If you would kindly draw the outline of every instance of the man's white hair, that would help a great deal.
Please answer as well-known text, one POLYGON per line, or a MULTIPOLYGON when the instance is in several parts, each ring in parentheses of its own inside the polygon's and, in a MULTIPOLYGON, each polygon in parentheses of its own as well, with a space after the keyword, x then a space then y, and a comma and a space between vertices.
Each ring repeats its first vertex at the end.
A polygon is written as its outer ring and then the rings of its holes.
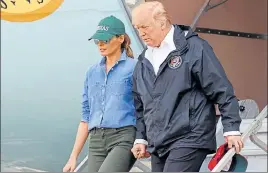
POLYGON ((161 2, 156 1, 152 1, 148 2, 145 2, 134 8, 132 12, 133 20, 134 20, 133 23, 140 23, 135 21, 139 21, 143 18, 144 19, 146 14, 151 15, 153 22, 157 23, 158 24, 167 25, 171 24, 171 22, 167 12, 165 8, 161 2))

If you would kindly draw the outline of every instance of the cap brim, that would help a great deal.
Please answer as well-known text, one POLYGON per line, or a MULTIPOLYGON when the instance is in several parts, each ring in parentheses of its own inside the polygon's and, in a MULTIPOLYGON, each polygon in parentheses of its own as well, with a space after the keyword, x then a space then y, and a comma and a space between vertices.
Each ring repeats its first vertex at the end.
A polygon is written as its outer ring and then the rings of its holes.
POLYGON ((94 39, 105 41, 110 40, 114 35, 106 33, 97 33, 99 32, 95 33, 92 37, 87 40, 91 41, 89 40, 94 39))

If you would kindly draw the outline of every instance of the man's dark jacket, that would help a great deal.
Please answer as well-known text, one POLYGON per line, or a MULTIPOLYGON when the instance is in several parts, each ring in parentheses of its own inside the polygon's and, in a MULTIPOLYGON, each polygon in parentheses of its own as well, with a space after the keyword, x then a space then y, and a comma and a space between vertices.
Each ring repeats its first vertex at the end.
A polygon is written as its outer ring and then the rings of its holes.
POLYGON ((133 90, 137 121, 137 130, 136 139, 142 139, 147 140, 149 144, 147 150, 150 152, 157 152, 160 156, 174 147, 187 147, 208 149, 214 152, 216 148, 216 139, 215 135, 216 129, 216 113, 214 104, 219 104, 219 109, 222 115, 222 120, 224 132, 231 131, 239 131, 241 120, 239 113, 239 109, 238 100, 234 94, 233 88, 226 75, 222 66, 217 58, 208 42, 202 39, 188 27, 181 25, 174 25, 175 29, 174 34, 174 42, 177 50, 172 51, 161 65, 156 76, 152 65, 145 56, 146 48, 140 56, 133 75, 133 90), (189 31, 185 38, 184 29, 189 31))

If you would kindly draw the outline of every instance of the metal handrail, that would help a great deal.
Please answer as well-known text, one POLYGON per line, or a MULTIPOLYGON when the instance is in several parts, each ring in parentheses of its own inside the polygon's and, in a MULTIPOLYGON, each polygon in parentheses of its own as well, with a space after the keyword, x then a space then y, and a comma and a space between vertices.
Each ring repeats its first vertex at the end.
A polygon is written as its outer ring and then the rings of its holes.
POLYGON ((207 11, 212 9, 218 6, 223 4, 229 0, 222 0, 222 1, 212 5, 213 4, 208 4, 206 11, 207 9, 207 11))
POLYGON ((218 6, 223 4, 229 0, 222 0, 222 1, 212 5, 210 3, 211 0, 206 0, 204 4, 202 6, 199 11, 196 15, 191 25, 190 25, 193 31, 196 29, 196 25, 199 19, 204 13, 205 12, 206 12, 218 6))
POLYGON ((260 148, 267 153, 267 144, 265 143, 261 140, 254 134, 255 135, 252 135, 249 137, 252 142, 260 148))
POLYGON ((88 154, 80 163, 76 168, 74 171, 75 172, 79 172, 85 168, 87 164, 88 158, 88 154))
POLYGON ((146 172, 151 172, 151 169, 140 161, 138 160, 137 160, 134 165, 133 167, 136 167, 140 169, 141 171, 146 172))
MULTIPOLYGON (((250 126, 250 127, 246 129, 244 133, 242 135, 242 141, 244 142, 254 133, 256 128, 257 128, 261 125, 264 118, 266 118, 267 114, 267 104, 264 109, 261 112, 254 120, 250 126)), ((227 152, 219 162, 212 171, 213 172, 220 172, 228 163, 234 155, 235 153, 235 148, 233 147, 227 152)), ((255 139, 254 143, 257 143, 258 146, 262 146, 261 145, 260 141, 256 140, 255 139)), ((266 147, 266 153, 267 151, 267 145, 266 147)))
POLYGON ((195 30, 196 26, 197 23, 199 19, 203 14, 205 11, 206 13, 207 6, 208 8, 209 2, 212 0, 206 0, 202 7, 201 7, 199 11, 196 15, 191 25, 190 25, 193 31, 195 30))

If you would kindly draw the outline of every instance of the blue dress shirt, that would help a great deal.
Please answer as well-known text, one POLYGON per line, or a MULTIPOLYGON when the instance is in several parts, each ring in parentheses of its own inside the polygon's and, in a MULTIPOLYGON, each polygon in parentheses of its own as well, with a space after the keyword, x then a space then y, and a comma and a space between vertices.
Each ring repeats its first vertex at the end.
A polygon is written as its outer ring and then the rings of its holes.
POLYGON ((105 66, 106 61, 105 57, 98 63, 89 68, 86 74, 86 78, 84 83, 84 87, 82 105, 82 121, 87 122, 89 127, 89 130, 95 127, 98 128, 118 128, 131 125, 136 125, 136 121, 134 104, 134 100, 132 94, 132 75, 137 61, 127 56, 125 50, 122 53, 120 58, 114 66, 110 70, 107 75, 105 66))

